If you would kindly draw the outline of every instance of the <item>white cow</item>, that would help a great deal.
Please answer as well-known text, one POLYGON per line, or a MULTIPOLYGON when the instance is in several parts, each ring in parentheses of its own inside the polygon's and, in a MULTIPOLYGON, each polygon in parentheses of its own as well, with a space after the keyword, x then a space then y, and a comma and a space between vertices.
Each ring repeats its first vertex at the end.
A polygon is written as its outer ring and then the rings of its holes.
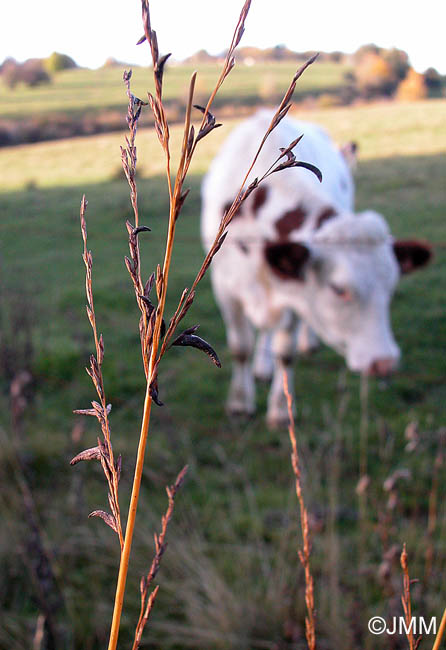
MULTIPOLYGON (((233 358, 233 372, 227 405, 228 412, 249 414, 255 411, 254 375, 250 361, 254 346, 254 328, 260 331, 254 363, 254 373, 262 379, 272 373, 273 379, 268 402, 267 421, 274 426, 288 419, 283 392, 283 371, 287 371, 289 383, 292 387, 292 361, 295 353, 297 316, 303 319, 323 341, 343 355, 350 370, 373 375, 387 375, 396 367, 400 354, 391 329, 389 314, 390 301, 400 275, 426 263, 430 256, 429 246, 415 241, 395 242, 383 217, 372 211, 353 214, 354 188, 349 165, 325 132, 314 125, 285 118, 269 137, 248 181, 261 176, 278 156, 280 147, 285 147, 300 134, 305 135, 294 151, 297 158, 316 165, 323 174, 322 184, 307 168, 293 168, 273 173, 249 197, 231 222, 226 240, 211 267, 213 288, 226 325, 228 342, 233 358)), ((202 237, 206 250, 211 245, 222 217, 234 198, 271 120, 272 112, 261 110, 231 133, 211 165, 202 185, 202 237)))

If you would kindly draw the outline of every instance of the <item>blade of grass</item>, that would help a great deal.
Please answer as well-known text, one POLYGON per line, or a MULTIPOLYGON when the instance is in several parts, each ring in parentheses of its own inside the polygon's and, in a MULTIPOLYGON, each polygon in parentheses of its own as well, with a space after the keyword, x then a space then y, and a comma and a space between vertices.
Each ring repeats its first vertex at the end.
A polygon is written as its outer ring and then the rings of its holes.
POLYGON ((436 637, 432 650, 439 650, 444 634, 446 627, 446 608, 445 608, 436 637))

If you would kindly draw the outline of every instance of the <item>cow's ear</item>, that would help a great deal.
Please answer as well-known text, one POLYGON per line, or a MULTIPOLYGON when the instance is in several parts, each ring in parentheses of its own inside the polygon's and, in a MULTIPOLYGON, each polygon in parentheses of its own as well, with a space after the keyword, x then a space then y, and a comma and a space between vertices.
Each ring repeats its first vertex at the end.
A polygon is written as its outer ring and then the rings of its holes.
POLYGON ((414 271, 428 263, 432 256, 432 250, 430 245, 424 242, 413 240, 396 240, 393 244, 394 252, 400 267, 401 273, 405 274, 414 271))
POLYGON ((285 279, 293 279, 302 281, 304 278, 304 268, 310 256, 310 251, 308 247, 302 243, 298 242, 284 242, 282 243, 267 243, 264 250, 266 261, 276 275, 285 279))

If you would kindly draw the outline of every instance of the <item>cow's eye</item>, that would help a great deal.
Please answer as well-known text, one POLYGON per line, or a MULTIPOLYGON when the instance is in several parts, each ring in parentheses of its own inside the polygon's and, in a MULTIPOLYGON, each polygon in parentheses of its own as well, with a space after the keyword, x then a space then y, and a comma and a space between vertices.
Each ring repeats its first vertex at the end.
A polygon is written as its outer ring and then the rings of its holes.
POLYGON ((347 288, 340 286, 336 284, 330 283, 329 285, 334 294, 335 294, 340 298, 346 301, 352 300, 351 299, 352 295, 350 290, 347 288))

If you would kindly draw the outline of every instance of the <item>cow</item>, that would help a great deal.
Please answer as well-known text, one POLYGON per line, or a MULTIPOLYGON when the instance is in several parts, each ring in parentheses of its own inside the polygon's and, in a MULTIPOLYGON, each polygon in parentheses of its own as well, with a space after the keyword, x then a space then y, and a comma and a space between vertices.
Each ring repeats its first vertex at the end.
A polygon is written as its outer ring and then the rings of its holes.
MULTIPOLYGON (((396 367, 401 354, 391 329, 389 310, 391 299, 400 275, 426 265, 431 254, 429 245, 422 242, 394 240, 384 217, 371 210, 354 214, 354 185, 349 164, 324 130, 314 124, 295 121, 286 116, 269 136, 246 183, 262 176, 285 147, 303 133, 295 152, 297 158, 317 166, 322 174, 322 182, 309 170, 301 167, 286 169, 270 175, 252 192, 233 217, 225 242, 213 261, 210 274, 214 292, 226 326, 228 344, 233 360, 232 376, 226 410, 232 414, 253 414, 255 410, 255 376, 263 380, 272 375, 267 410, 267 422, 272 427, 282 425, 288 418, 283 388, 283 371, 287 373, 289 384, 292 390, 292 364, 296 350, 296 334, 299 319, 324 342, 343 356, 350 370, 369 375, 388 376, 396 367), (251 359, 255 342, 255 329, 259 332, 253 365, 251 359)), ((243 178, 271 121, 273 113, 262 109, 234 129, 211 164, 202 184, 202 239, 206 251, 211 246, 221 221, 238 192, 243 178)))

